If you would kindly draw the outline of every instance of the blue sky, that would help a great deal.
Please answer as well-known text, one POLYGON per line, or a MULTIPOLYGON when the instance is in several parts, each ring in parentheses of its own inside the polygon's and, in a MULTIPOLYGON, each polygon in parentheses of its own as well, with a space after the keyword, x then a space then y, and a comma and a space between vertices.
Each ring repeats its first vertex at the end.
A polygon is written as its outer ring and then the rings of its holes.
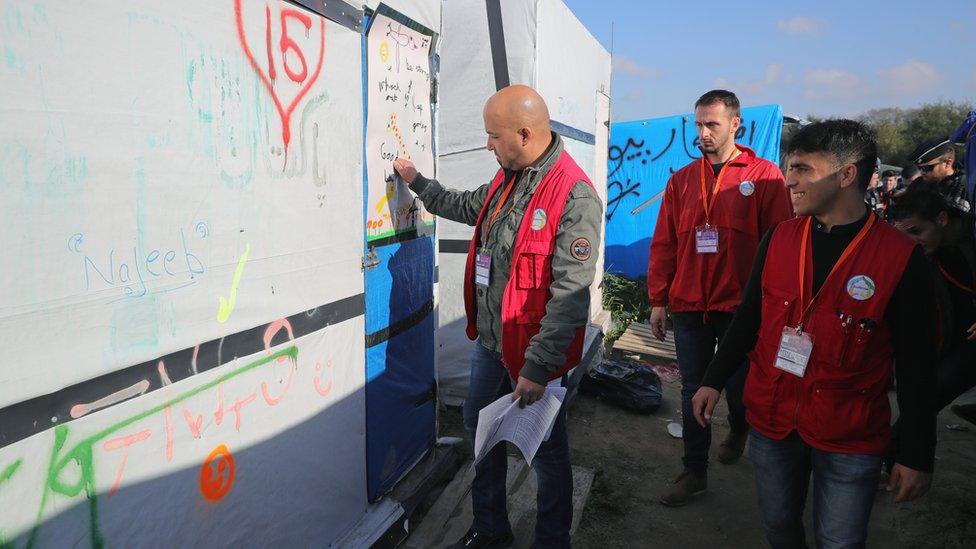
POLYGON ((614 119, 623 121, 689 112, 699 94, 720 86, 736 92, 744 106, 772 103, 780 103, 788 115, 853 116, 875 107, 912 107, 941 99, 976 102, 976 2, 969 0, 876 1, 860 0, 807 2, 763 0, 746 2, 619 0, 563 0, 606 49, 611 50, 611 25, 613 21, 614 78, 612 87, 614 119))

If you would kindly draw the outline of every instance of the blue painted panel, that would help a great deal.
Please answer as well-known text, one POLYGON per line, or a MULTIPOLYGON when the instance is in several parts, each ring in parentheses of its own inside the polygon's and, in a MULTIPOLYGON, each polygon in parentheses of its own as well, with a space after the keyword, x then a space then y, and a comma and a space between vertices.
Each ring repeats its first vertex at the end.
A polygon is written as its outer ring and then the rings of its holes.
POLYGON ((369 500, 374 500, 391 487, 435 440, 435 421, 434 318, 432 310, 434 274, 434 242, 432 237, 421 237, 406 242, 392 244, 376 249, 380 264, 366 271, 366 320, 367 332, 366 373, 367 483, 369 500))
MULTIPOLYGON (((612 124, 608 155, 607 222, 605 236, 605 271, 633 278, 646 275, 651 238, 656 224, 663 191, 671 174, 701 155, 693 115, 689 114, 612 124), (630 213, 647 201, 651 202, 635 214, 630 213)), ((783 115, 779 104, 742 109, 742 123, 736 142, 752 149, 761 157, 778 164, 783 115)))

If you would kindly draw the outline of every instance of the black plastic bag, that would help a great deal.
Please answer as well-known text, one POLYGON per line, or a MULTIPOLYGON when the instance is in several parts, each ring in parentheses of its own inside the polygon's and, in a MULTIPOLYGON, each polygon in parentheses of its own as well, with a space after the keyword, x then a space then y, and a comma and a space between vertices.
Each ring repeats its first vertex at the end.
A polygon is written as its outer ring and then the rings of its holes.
POLYGON ((589 371, 581 380, 579 390, 585 395, 598 397, 620 407, 642 413, 653 413, 662 403, 662 390, 660 378, 654 371, 640 363, 632 360, 617 360, 605 359, 589 371))

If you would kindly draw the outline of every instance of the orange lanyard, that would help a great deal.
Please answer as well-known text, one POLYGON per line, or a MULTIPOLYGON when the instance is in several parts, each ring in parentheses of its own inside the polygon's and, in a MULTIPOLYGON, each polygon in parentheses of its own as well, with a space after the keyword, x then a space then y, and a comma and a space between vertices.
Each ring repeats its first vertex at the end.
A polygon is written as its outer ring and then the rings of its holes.
POLYGON ((516 175, 513 174, 501 196, 499 202, 498 202, 494 211, 491 215, 486 226, 482 240, 482 245, 485 245, 494 223, 499 215, 502 208, 515 186, 516 175))
POLYGON ((705 156, 701 157, 703 166, 700 173, 701 191, 701 197, 704 208, 706 226, 710 226, 710 214, 711 210, 721 186, 721 181, 726 169, 738 150, 736 148, 723 165, 717 177, 711 193, 711 198, 707 190, 705 172, 707 170, 712 170, 712 166, 707 160, 705 156))
POLYGON ((813 217, 808 217, 804 226, 799 258, 800 303, 802 310, 798 329, 802 330, 803 322, 823 288, 842 264, 853 255, 875 223, 877 218, 875 214, 869 212, 869 218, 852 241, 847 246, 831 270, 818 291, 807 303, 806 298, 806 273, 808 265, 807 254, 810 238, 811 228, 813 217))
POLYGON ((971 294, 974 293, 974 288, 967 286, 956 279, 949 274, 940 262, 938 262, 938 267, 944 277, 951 283, 961 289, 971 294))

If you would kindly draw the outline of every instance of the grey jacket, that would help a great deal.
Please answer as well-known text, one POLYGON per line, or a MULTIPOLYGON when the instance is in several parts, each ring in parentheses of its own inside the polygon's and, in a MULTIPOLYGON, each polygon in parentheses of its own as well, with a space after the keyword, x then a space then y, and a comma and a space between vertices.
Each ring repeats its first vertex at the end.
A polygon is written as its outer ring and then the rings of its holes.
MULTIPOLYGON (((547 305, 540 332, 531 340, 520 375, 537 383, 546 384, 550 373, 559 369, 565 362, 565 351, 575 336, 576 330, 588 322, 590 299, 589 287, 593 280, 601 236, 602 204, 594 189, 583 181, 578 181, 571 191, 557 229, 554 255, 551 264, 553 280, 550 290, 552 296, 547 305), (582 259, 570 249, 581 237, 590 243, 588 257, 582 259)), ((540 160, 517 174, 514 190, 488 234, 486 229, 488 215, 482 225, 482 236, 487 235, 486 247, 491 255, 490 286, 476 288, 477 326, 481 345, 501 354, 501 305, 503 293, 511 272, 511 253, 521 222, 532 222, 531 212, 526 216, 526 210, 532 195, 539 183, 558 160, 563 150, 561 138, 553 133, 553 142, 540 160)), ((488 195, 490 183, 486 183, 473 191, 459 191, 444 188, 439 182, 418 175, 410 186, 429 212, 473 227, 488 195)), ((500 189, 493 198, 488 211, 493 213, 502 194, 500 189)), ((506 182, 514 175, 506 170, 506 182)))

